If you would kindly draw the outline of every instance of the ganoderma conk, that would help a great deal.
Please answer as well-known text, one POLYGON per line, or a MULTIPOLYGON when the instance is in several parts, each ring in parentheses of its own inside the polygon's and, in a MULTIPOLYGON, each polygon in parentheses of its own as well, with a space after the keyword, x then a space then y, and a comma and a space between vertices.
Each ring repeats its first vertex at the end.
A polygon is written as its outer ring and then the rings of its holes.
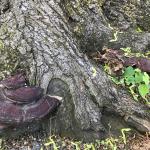
POLYGON ((1 81, 0 82, 0 129, 2 130, 7 128, 8 127, 17 125, 34 121, 39 120, 56 110, 60 104, 60 99, 56 97, 48 95, 44 95, 43 92, 44 91, 42 88, 34 86, 28 86, 24 75, 20 73, 13 76, 7 78, 1 81))

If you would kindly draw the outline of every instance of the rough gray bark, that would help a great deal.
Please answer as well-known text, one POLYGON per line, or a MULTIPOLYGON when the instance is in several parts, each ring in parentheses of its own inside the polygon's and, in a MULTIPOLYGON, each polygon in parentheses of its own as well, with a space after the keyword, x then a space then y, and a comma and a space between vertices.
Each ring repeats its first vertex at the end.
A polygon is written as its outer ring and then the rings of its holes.
MULTIPOLYGON (((20 52, 19 57, 20 58, 19 63, 23 64, 23 66, 29 66, 27 72, 30 78, 31 83, 39 85, 49 94, 63 97, 62 103, 56 115, 50 119, 50 123, 49 127, 52 132, 63 135, 71 136, 88 140, 100 138, 109 133, 109 121, 112 122, 112 131, 118 121, 118 128, 125 127, 129 125, 140 131, 150 131, 150 122, 149 107, 134 101, 132 98, 125 90, 115 86, 104 72, 101 66, 98 66, 88 58, 83 51, 97 50, 108 44, 112 34, 105 17, 102 13, 101 7, 102 3, 92 1, 82 2, 78 0, 74 1, 65 0, 61 1, 57 0, 14 0, 9 2, 9 9, 3 12, 0 17, 0 38, 4 48, 11 50, 15 52, 20 52), (96 76, 92 73, 96 68, 96 76)), ((1 10, 5 10, 4 8, 0 8, 1 10)))

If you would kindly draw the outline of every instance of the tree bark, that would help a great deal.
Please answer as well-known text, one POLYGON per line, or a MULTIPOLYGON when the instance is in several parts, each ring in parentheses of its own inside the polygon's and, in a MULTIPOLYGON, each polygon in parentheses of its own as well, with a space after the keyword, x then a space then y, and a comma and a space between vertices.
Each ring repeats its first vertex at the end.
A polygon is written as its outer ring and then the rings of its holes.
MULTIPOLYGON (((13 52, 14 59, 13 68, 16 64, 21 68, 26 67, 26 71, 30 79, 30 83, 40 85, 48 94, 63 97, 62 103, 54 117, 50 119, 50 123, 48 126, 53 133, 70 136, 87 140, 92 140, 97 138, 101 138, 109 134, 110 129, 113 132, 121 128, 130 126, 135 128, 137 130, 144 132, 150 131, 150 122, 149 107, 134 101, 125 89, 119 87, 112 83, 105 72, 103 71, 102 66, 98 66, 86 56, 85 52, 100 50, 105 46, 109 45, 109 41, 112 37, 112 29, 109 28, 107 20, 102 10, 103 1, 86 1, 74 0, 76 1, 66 0, 61 1, 59 0, 10 0, 7 2, 9 9, 0 8, 1 10, 5 10, 0 16, 0 33, 1 49, 6 49, 13 52), (96 75, 94 72, 96 69, 96 75)), ((10 72, 14 71, 12 68, 10 72)))

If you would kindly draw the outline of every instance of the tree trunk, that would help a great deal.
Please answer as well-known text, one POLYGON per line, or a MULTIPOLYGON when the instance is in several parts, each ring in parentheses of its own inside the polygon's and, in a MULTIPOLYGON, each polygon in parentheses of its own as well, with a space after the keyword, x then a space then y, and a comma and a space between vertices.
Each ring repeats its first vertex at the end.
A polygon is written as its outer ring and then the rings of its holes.
POLYGON ((110 45, 109 41, 112 37, 113 30, 107 26, 109 23, 102 9, 104 2, 98 0, 94 1, 66 0, 8 0, 3 2, 0 8, 1 12, 0 19, 0 43, 1 55, 8 56, 1 59, 2 64, 10 64, 9 66, 1 67, 1 77, 2 77, 17 70, 18 68, 25 69, 30 79, 30 83, 38 85, 45 89, 45 92, 51 95, 59 96, 63 97, 62 103, 54 117, 50 119, 50 124, 48 126, 53 133, 70 136, 87 140, 91 140, 103 137, 111 132, 115 132, 122 128, 130 126, 135 128, 136 130, 144 132, 150 131, 150 122, 149 107, 134 101, 125 89, 119 87, 112 83, 105 72, 103 71, 102 66, 98 66, 86 56, 85 52, 100 50, 105 46, 110 45))

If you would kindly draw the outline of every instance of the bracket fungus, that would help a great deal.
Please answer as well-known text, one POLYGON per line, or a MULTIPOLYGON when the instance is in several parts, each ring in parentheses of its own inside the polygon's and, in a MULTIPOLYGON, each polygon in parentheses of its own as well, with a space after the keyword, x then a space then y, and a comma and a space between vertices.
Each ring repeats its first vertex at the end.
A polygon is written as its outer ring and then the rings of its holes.
POLYGON ((55 110, 60 104, 60 99, 57 97, 52 96, 48 95, 43 95, 43 89, 39 87, 33 86, 27 86, 26 81, 26 80, 23 74, 17 74, 17 75, 7 78, 4 80, 0 81, 0 129, 2 129, 6 128, 10 126, 13 126, 34 121, 39 120, 55 110))
POLYGON ((124 65, 127 66, 135 66, 139 68, 140 69, 145 72, 150 73, 150 59, 149 58, 139 57, 129 57, 131 58, 126 58, 124 62, 124 65))
POLYGON ((150 58, 144 57, 140 56, 142 57, 130 56, 125 56, 124 52, 122 51, 110 49, 105 49, 100 53, 101 52, 95 53, 92 55, 93 59, 100 61, 100 63, 102 63, 106 64, 110 67, 111 67, 112 74, 118 74, 123 68, 124 67, 130 66, 134 66, 140 69, 145 72, 150 73, 150 58))

